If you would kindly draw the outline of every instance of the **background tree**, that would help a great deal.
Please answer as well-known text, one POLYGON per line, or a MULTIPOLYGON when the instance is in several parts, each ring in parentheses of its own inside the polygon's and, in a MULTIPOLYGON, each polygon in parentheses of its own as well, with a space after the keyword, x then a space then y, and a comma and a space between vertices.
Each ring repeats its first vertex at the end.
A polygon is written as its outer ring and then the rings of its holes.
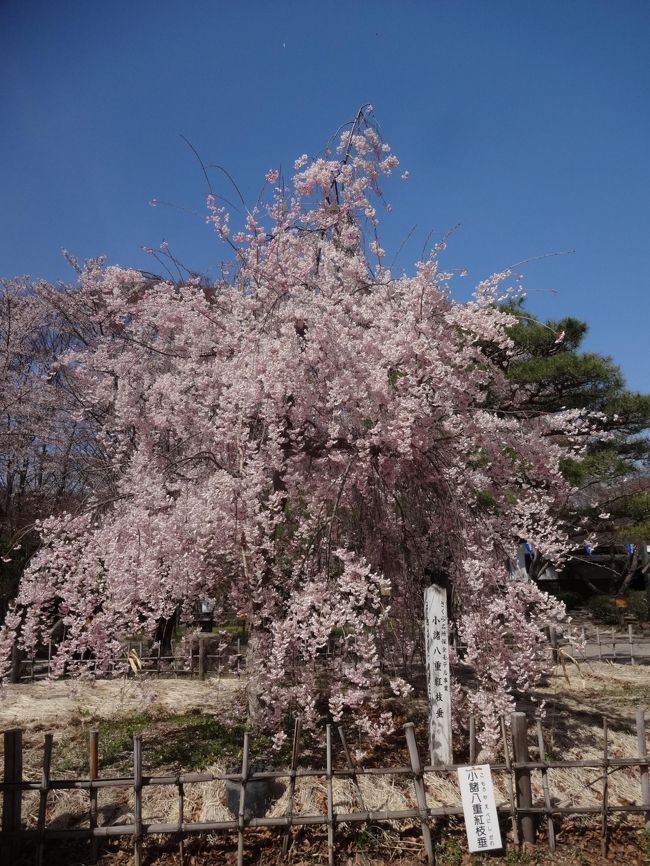
MULTIPOLYGON (((641 546, 650 540, 650 440, 647 434, 650 427, 650 395, 627 391, 621 371, 610 358, 580 349, 588 328, 586 323, 570 317, 560 320, 538 321, 519 300, 503 308, 518 319, 508 330, 514 344, 513 350, 500 358, 507 377, 526 394, 519 411, 531 414, 576 409, 600 415, 599 435, 591 438, 584 452, 580 456, 567 455, 561 463, 563 475, 576 488, 570 499, 571 513, 578 512, 581 520, 575 522, 571 537, 575 544, 574 557, 588 559, 583 543, 607 545, 629 543, 635 546, 615 569, 605 563, 601 567, 611 572, 617 592, 624 591, 640 566, 641 546)), ((540 559, 536 568, 544 566, 540 559)))
POLYGON ((98 494, 106 477, 101 441, 97 439, 95 421, 89 416, 84 419, 80 416, 81 401, 61 360, 72 349, 88 345, 92 337, 92 313, 79 307, 80 293, 24 278, 0 281, 0 489, 0 614, 4 615, 6 604, 15 595, 21 570, 39 544, 34 522, 64 510, 77 508, 92 491, 98 494))

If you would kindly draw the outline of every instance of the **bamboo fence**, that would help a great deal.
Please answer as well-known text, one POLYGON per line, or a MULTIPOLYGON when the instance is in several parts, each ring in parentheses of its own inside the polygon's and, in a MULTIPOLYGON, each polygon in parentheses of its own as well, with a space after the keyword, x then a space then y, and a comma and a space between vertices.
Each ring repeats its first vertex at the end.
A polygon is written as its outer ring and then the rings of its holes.
POLYGON ((628 624, 627 630, 593 628, 588 631, 582 627, 580 635, 573 635, 571 639, 563 642, 570 647, 572 655, 580 661, 596 660, 623 663, 628 662, 633 665, 640 664, 650 664, 650 638, 645 634, 636 634, 632 624, 628 624))
MULTIPOLYGON (((240 638, 224 640, 218 634, 202 633, 187 636, 184 647, 177 641, 172 641, 170 653, 163 653, 161 645, 148 641, 126 641, 124 647, 124 655, 113 662, 110 670, 96 675, 101 676, 123 675, 135 653, 140 674, 158 677, 185 677, 203 679, 208 675, 240 677, 246 670, 246 643, 240 638)), ((617 663, 650 664, 650 636, 644 633, 635 633, 631 623, 625 631, 597 628, 572 632, 570 638, 565 638, 552 627, 549 631, 549 652, 556 663, 567 651, 572 658, 582 661, 611 661, 617 663)), ((39 655, 21 659, 16 662, 13 680, 17 682, 31 682, 51 678, 57 647, 51 642, 39 655)), ((424 659, 417 659, 405 665, 384 662, 385 671, 407 675, 424 670, 424 659)), ((73 661, 75 672, 83 669, 91 675, 95 674, 96 661, 92 658, 73 661)), ((335 651, 335 646, 328 646, 326 656, 335 651)), ((455 648, 462 653, 464 647, 459 645, 455 648)))
MULTIPOLYGON (((100 778, 98 771, 99 736, 96 730, 90 733, 88 778, 53 780, 50 774, 54 736, 45 735, 41 780, 23 780, 23 738, 21 729, 4 731, 4 775, 2 784, 2 833, 0 847, 3 863, 16 863, 20 847, 31 846, 35 866, 46 864, 46 847, 55 840, 89 840, 89 861, 96 862, 100 841, 114 838, 131 839, 134 865, 143 866, 143 841, 150 836, 173 836, 178 842, 181 863, 185 862, 185 839, 190 836, 235 833, 237 837, 237 863, 244 865, 247 839, 254 828, 275 828, 280 836, 277 848, 287 855, 293 827, 326 826, 328 865, 334 865, 337 851, 337 829, 342 825, 377 825, 408 820, 419 824, 427 862, 434 863, 435 819, 463 816, 462 805, 431 806, 427 802, 426 778, 453 775, 461 767, 476 764, 475 721, 470 720, 469 764, 423 766, 412 722, 404 726, 408 766, 366 767, 355 765, 342 728, 337 728, 343 767, 335 767, 332 725, 326 726, 324 769, 300 768, 300 720, 295 724, 291 762, 287 769, 258 771, 250 760, 248 734, 244 734, 240 772, 222 773, 196 772, 154 776, 144 774, 141 734, 133 738, 133 773, 130 777, 100 778), (217 782, 233 782, 238 790, 238 809, 230 820, 187 821, 184 814, 185 785, 217 782), (402 777, 412 785, 416 807, 406 809, 371 810, 365 807, 359 779, 370 776, 402 777), (47 826, 48 798, 56 791, 68 789, 88 792, 87 827, 63 828, 47 826), (252 782, 285 779, 289 793, 287 810, 281 817, 252 816, 247 795, 252 782), (132 823, 99 825, 96 795, 112 790, 131 789, 135 804, 132 823), (172 785, 178 795, 178 820, 174 822, 152 822, 143 819, 143 789, 172 785), (323 811, 295 812, 296 781, 307 777, 325 779, 326 807, 323 811), (350 779, 358 790, 359 811, 337 812, 333 792, 334 779, 350 779), (21 817, 24 792, 37 792, 39 800, 36 827, 24 828, 21 817)), ((546 755, 542 725, 538 720, 534 729, 540 759, 530 760, 528 723, 524 713, 514 713, 510 720, 510 737, 505 719, 501 719, 503 762, 490 764, 491 771, 506 774, 508 798, 497 806, 501 822, 511 825, 513 844, 533 843, 544 840, 552 853, 556 847, 555 820, 565 816, 594 816, 599 825, 603 855, 607 854, 612 818, 617 813, 640 814, 650 828, 650 786, 644 710, 636 711, 637 756, 620 758, 610 754, 608 720, 603 718, 602 757, 577 760, 549 760, 546 755), (553 796, 549 770, 590 767, 602 771, 600 802, 587 806, 562 806, 553 796), (610 803, 608 786, 611 774, 627 768, 639 768, 639 803, 621 805, 610 803), (531 773, 541 773, 544 802, 533 801, 531 773)))
MULTIPOLYGON (((188 636, 184 653, 178 641, 172 641, 169 654, 163 652, 161 645, 148 641, 126 641, 122 656, 114 659, 108 671, 97 672, 95 658, 75 659, 73 663, 75 674, 82 670, 103 677, 123 674, 135 661, 138 673, 159 677, 194 677, 202 680, 209 674, 240 677, 245 668, 245 646, 240 639, 220 643, 218 634, 197 634, 188 636)), ((31 682, 51 678, 54 669, 56 652, 56 645, 51 641, 40 654, 16 660, 13 681, 18 682, 31 682)))

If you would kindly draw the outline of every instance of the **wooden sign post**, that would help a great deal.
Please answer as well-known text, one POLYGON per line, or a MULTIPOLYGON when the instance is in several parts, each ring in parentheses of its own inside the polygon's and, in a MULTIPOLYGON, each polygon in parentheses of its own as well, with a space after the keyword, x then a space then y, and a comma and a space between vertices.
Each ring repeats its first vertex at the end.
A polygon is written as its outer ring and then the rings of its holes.
POLYGON ((449 658, 447 597, 445 588, 433 585, 425 589, 425 637, 427 680, 429 703, 429 743, 432 766, 453 764, 451 724, 451 700, 449 658))

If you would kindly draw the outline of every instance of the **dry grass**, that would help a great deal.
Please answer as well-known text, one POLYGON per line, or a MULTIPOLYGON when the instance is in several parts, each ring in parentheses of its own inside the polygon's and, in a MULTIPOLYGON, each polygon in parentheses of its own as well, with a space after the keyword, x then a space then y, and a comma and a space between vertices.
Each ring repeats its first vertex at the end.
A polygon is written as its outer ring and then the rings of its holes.
MULTIPOLYGON (((33 780, 41 778, 43 732, 54 732, 53 778, 76 777, 85 773, 77 771, 76 764, 68 766, 71 750, 83 751, 89 729, 103 723, 109 727, 137 717, 149 717, 153 720, 163 719, 182 713, 198 712, 226 716, 241 693, 242 683, 238 680, 225 678, 202 681, 185 679, 171 680, 118 680, 42 682, 6 686, 0 694, 0 726, 4 729, 19 727, 23 730, 23 778, 33 780)), ((54 790, 48 796, 48 826, 74 827, 88 820, 88 792, 69 790, 54 790)), ((113 824, 130 822, 133 811, 132 794, 119 788, 99 791, 100 824, 113 824)), ((26 793, 23 799, 23 819, 27 825, 35 825, 38 809, 38 793, 26 793)), ((175 793, 172 789, 145 789, 147 798, 173 800, 175 793)), ((188 789, 188 809, 193 801, 200 802, 211 793, 188 789)), ((113 771, 110 775, 124 775, 113 771)))
POLYGON ((153 713, 188 711, 198 708, 204 712, 217 712, 231 703, 235 693, 241 689, 241 681, 233 678, 201 680, 169 679, 143 680, 125 679, 86 681, 43 681, 30 684, 8 685, 0 689, 0 728, 20 727, 27 730, 62 730, 80 718, 107 719, 122 717, 148 709, 153 713))

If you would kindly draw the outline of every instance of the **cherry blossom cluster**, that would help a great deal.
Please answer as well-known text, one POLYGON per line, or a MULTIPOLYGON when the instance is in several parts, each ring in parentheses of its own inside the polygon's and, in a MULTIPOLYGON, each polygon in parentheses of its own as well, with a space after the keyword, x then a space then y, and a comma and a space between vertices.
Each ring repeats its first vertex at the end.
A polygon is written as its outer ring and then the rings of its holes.
MULTIPOLYGON (((284 184, 275 169, 267 172, 268 202, 250 211, 239 228, 211 197, 207 216, 234 256, 232 278, 207 286, 196 278, 176 283, 94 261, 83 270, 77 287, 47 288, 52 301, 75 318, 85 336, 61 362, 77 396, 81 421, 93 426, 104 455, 102 492, 91 492, 78 512, 51 518, 41 525, 42 547, 30 564, 0 640, 5 651, 15 632, 26 651, 45 640, 54 618, 62 618, 67 630, 56 656, 59 671, 92 653, 101 672, 119 653, 120 637, 131 632, 154 633, 159 619, 178 612, 188 621, 195 601, 210 596, 223 616, 245 617, 248 624, 250 686, 258 722, 273 725, 289 711, 300 710, 308 726, 326 714, 336 722, 348 713, 376 738, 391 724, 377 702, 386 630, 415 647, 423 588, 434 580, 448 585, 454 619, 478 685, 466 699, 485 720, 484 742, 492 740, 498 715, 511 707, 513 691, 531 686, 543 668, 543 627, 565 613, 530 581, 512 579, 505 564, 521 537, 554 562, 563 556, 567 538, 556 517, 570 492, 559 471, 560 459, 580 441, 579 423, 571 412, 531 419, 516 411, 525 397, 491 360, 490 346, 508 351, 510 317, 495 306, 511 290, 508 271, 482 281, 471 303, 455 303, 436 251, 409 274, 396 275, 375 262, 382 252, 376 236, 379 182, 400 164, 369 123, 359 122, 344 132, 333 156, 298 159, 293 183, 284 184)), ((408 683, 392 677, 394 693, 407 695, 408 683)))

